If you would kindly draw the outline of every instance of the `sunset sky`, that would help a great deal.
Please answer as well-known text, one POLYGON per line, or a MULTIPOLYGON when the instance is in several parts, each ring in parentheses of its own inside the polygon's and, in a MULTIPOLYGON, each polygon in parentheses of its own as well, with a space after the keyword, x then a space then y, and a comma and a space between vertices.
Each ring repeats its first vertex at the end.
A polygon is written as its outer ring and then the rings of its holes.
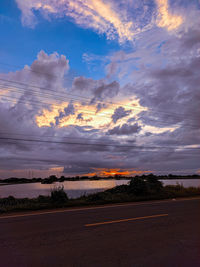
POLYGON ((0 0, 0 178, 15 176, 20 177, 44 177, 51 174, 71 176, 80 175, 112 175, 117 174, 132 175, 152 172, 156 174, 191 174, 200 173, 200 0, 178 0, 174 1, 160 0, 58 0, 0 0))

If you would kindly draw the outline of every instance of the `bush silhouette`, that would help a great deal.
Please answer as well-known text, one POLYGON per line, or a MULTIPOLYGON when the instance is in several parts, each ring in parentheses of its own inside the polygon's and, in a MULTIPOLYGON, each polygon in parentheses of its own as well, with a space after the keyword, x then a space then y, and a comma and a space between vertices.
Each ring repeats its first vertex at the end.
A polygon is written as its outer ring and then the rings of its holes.
POLYGON ((149 193, 156 193, 160 192, 163 188, 163 186, 162 182, 161 182, 152 174, 151 174, 147 176, 146 180, 148 188, 149 193))
POLYGON ((137 196, 139 195, 143 195, 147 193, 148 191, 147 183, 141 178, 137 177, 136 177, 132 179, 131 180, 129 186, 129 191, 137 196))
POLYGON ((163 184, 153 175, 151 174, 142 178, 140 177, 136 177, 132 179, 131 180, 129 186, 129 191, 137 196, 148 194, 150 195, 153 194, 160 193, 163 188, 163 184))
POLYGON ((68 200, 68 197, 64 190, 64 186, 62 185, 63 186, 54 187, 51 191, 51 196, 50 196, 52 201, 55 202, 64 202, 68 200))

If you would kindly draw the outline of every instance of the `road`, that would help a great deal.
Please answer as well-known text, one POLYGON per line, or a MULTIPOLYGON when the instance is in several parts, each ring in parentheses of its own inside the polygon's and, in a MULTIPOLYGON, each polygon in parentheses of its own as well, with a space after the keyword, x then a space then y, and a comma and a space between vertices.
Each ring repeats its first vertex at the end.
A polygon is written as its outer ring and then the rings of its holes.
POLYGON ((120 266, 124 267, 129 266, 146 266, 193 267, 200 266, 200 198, 189 199, 132 203, 120 205, 111 205, 99 207, 72 209, 57 211, 29 213, 4 216, 0 218, 0 267, 46 266, 93 267, 120 266))

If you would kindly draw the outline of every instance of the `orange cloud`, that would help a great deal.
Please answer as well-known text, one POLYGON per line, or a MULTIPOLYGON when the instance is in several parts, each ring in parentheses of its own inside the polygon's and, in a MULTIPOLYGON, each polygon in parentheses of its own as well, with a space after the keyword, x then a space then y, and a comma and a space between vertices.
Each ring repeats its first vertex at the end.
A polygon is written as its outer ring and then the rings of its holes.
POLYGON ((173 30, 179 27, 183 22, 183 18, 179 15, 171 14, 169 10, 168 0, 156 0, 157 5, 158 9, 158 17, 156 22, 158 27, 167 28, 168 32, 169 31, 173 30))
POLYGON ((48 170, 51 172, 58 173, 62 173, 64 171, 64 167, 53 167, 48 170))

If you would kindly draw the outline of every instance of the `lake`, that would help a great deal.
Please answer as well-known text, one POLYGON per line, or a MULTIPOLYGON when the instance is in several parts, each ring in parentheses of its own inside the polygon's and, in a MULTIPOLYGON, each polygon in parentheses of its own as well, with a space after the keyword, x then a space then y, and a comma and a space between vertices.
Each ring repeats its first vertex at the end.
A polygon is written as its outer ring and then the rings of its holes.
MULTIPOLYGON (((61 183, 58 182, 53 184, 42 184, 40 183, 22 184, 4 185, 0 186, 0 196, 1 198, 10 196, 11 195, 17 198, 22 198, 26 197, 31 198, 37 197, 40 195, 49 195, 52 189, 56 186, 63 185, 65 191, 70 198, 76 198, 81 196, 85 194, 89 194, 99 192, 119 185, 126 184, 131 180, 108 180, 86 181, 65 181, 61 183)), ((161 180, 164 185, 176 185, 177 183, 181 184, 185 187, 189 187, 191 186, 196 187, 200 187, 200 179, 179 179, 175 180, 161 180)))

